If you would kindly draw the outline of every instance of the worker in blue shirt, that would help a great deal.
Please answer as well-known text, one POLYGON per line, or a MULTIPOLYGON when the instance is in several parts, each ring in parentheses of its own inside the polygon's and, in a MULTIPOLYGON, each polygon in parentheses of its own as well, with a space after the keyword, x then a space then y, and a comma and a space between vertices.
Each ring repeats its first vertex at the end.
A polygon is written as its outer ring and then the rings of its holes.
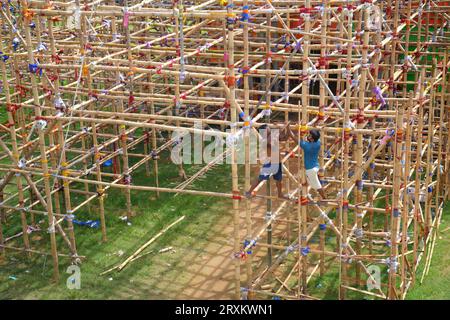
MULTIPOLYGON (((308 184, 315 190, 319 193, 322 199, 326 199, 325 193, 322 187, 318 176, 319 168, 319 164, 318 160, 320 149, 321 144, 320 139, 320 132, 317 130, 310 130, 309 134, 307 135, 306 139, 302 139, 298 140, 300 145, 304 152, 304 163, 308 184)), ((288 125, 287 129, 290 138, 297 142, 297 139, 288 125)))

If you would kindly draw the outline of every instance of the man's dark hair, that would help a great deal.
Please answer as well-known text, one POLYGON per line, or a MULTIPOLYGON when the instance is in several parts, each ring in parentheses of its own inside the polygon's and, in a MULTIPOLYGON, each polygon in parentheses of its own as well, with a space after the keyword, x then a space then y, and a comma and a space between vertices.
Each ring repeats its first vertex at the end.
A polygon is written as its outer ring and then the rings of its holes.
POLYGON ((310 134, 314 140, 315 142, 319 140, 320 138, 320 132, 317 130, 310 130, 310 134))

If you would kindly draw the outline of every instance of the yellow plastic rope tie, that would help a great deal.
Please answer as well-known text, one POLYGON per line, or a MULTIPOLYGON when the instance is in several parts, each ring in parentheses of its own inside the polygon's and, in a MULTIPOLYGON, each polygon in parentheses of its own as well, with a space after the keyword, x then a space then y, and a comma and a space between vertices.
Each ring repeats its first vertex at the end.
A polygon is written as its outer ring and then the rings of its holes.
POLYGON ((299 126, 299 131, 302 132, 307 132, 308 130, 308 126, 302 125, 299 126))
POLYGON ((85 77, 89 75, 89 66, 85 64, 84 64, 82 68, 82 75, 85 76, 85 77))
POLYGON ((33 18, 34 14, 35 13, 31 10, 27 8, 23 10, 23 15, 24 19, 29 21, 33 18))

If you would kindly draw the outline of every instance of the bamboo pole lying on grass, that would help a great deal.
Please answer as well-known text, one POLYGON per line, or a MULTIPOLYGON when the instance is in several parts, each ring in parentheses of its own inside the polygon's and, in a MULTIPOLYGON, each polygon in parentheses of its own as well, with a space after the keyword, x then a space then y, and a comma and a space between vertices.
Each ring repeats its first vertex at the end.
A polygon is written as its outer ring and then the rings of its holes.
POLYGON ((123 270, 124 268, 144 250, 154 242, 160 237, 177 224, 183 220, 184 220, 185 216, 182 216, 173 222, 158 233, 140 247, 131 255, 123 262, 120 264, 101 273, 100 274, 100 275, 104 275, 108 273, 117 269, 119 271, 123 270))

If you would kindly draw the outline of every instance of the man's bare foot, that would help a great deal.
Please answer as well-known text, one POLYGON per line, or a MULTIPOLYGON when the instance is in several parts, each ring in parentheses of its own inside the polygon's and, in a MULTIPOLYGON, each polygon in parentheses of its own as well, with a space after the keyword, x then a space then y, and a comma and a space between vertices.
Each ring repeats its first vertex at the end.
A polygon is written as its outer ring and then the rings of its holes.
POLYGON ((245 192, 244 196, 248 199, 253 198, 256 196, 255 192, 247 192, 249 191, 245 192))
POLYGON ((318 189, 317 191, 322 199, 326 199, 326 195, 323 189, 318 189))

